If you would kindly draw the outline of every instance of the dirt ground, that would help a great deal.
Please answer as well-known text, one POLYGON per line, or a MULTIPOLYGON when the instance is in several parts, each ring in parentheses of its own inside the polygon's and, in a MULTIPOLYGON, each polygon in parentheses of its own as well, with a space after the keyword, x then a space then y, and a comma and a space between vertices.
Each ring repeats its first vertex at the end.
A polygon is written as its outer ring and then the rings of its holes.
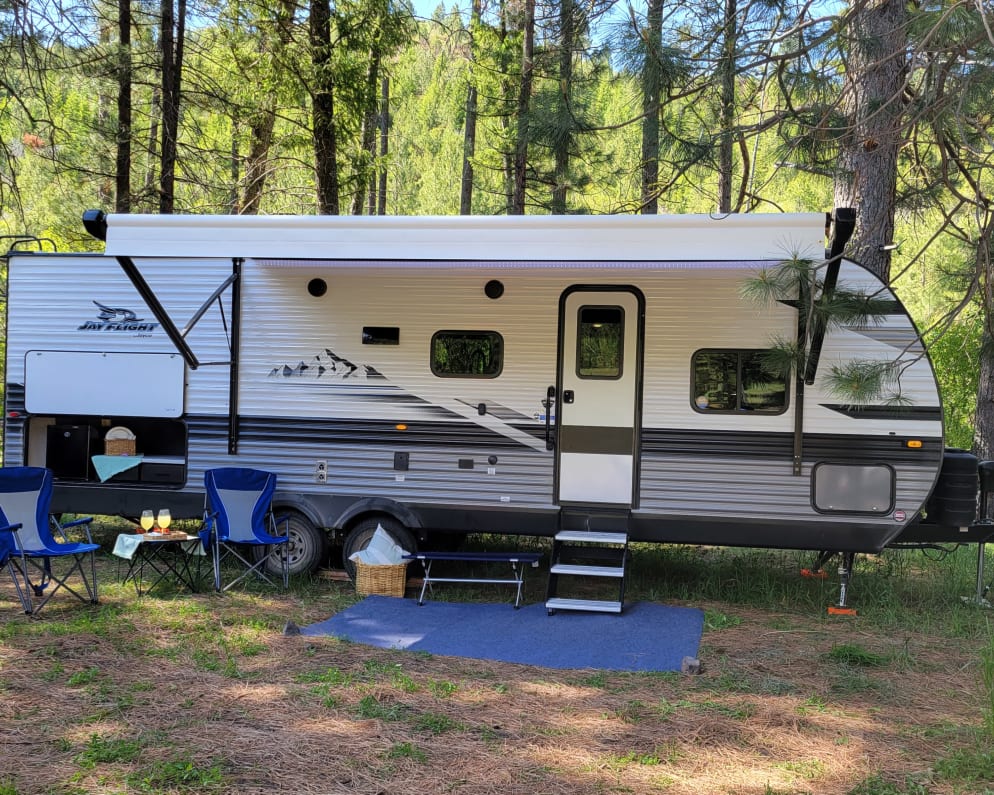
POLYGON ((282 619, 290 615, 301 624, 323 619, 336 609, 332 602, 285 597, 195 595, 176 599, 136 598, 128 589, 111 588, 98 609, 65 601, 33 621, 19 614, 8 593, 0 592, 0 794, 159 792, 292 793, 575 795, 594 793, 861 793, 982 793, 984 786, 952 782, 934 771, 935 762, 975 743, 985 713, 978 645, 909 633, 889 635, 865 630, 858 619, 765 612, 722 603, 692 605, 722 617, 721 626, 706 629, 700 650, 701 674, 630 674, 589 670, 561 670, 376 649, 331 639, 282 634, 282 619), (839 646, 867 653, 857 661, 840 658, 839 646))

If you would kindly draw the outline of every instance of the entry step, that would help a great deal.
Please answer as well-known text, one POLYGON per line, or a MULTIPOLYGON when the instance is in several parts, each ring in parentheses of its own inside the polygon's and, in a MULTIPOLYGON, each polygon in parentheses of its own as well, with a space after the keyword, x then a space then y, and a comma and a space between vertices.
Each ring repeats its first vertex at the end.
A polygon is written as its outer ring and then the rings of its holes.
POLYGON ((556 541, 575 542, 582 542, 608 544, 626 544, 628 540, 627 533, 595 531, 571 530, 565 530, 557 533, 555 537, 556 541))
POLYGON ((623 578, 625 574, 625 567, 617 567, 599 566, 575 564, 563 564, 557 563, 550 567, 550 574, 600 577, 623 578))
POLYGON ((618 613, 622 613, 622 603, 618 601, 591 600, 563 598, 552 598, 546 601, 546 607, 550 614, 555 610, 618 613))

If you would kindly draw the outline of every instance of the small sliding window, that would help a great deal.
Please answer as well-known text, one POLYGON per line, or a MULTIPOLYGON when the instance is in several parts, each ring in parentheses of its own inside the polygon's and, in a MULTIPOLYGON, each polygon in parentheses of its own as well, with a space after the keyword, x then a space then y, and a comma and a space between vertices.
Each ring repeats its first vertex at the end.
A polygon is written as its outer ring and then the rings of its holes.
POLYGON ((705 349, 695 352, 692 358, 692 387, 691 402, 694 409, 701 413, 743 413, 782 414, 787 408, 787 380, 783 374, 775 372, 768 363, 769 352, 765 350, 728 349, 724 350, 705 349))
POLYGON ((475 378, 495 378, 501 374, 503 363, 503 338, 499 333, 492 331, 469 331, 448 330, 436 332, 432 337, 430 349, 430 364, 432 372, 438 377, 475 378))

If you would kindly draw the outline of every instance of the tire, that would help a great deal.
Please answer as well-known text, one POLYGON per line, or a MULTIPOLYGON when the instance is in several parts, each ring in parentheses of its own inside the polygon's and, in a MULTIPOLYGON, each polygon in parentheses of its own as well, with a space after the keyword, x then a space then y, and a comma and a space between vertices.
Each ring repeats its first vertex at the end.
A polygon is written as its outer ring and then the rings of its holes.
MULTIPOLYGON (((276 532, 282 535, 285 527, 289 538, 288 552, 289 562, 289 572, 291 576, 313 573, 325 560, 327 555, 327 537, 324 530, 317 527, 302 514, 290 511, 288 523, 279 523, 276 532)), ((282 576, 278 561, 272 558, 266 564, 267 573, 282 576)), ((268 551, 269 547, 258 547, 253 550, 253 559, 258 560, 268 551)), ((286 515, 277 510, 277 516, 286 515)))
POLYGON ((414 534, 405 526, 391 517, 374 515, 362 519, 351 528, 343 544, 342 559, 343 566, 354 582, 355 576, 355 567, 353 562, 349 559, 352 554, 363 549, 368 546, 378 526, 382 527, 393 539, 396 543, 409 552, 417 552, 417 543, 414 534))

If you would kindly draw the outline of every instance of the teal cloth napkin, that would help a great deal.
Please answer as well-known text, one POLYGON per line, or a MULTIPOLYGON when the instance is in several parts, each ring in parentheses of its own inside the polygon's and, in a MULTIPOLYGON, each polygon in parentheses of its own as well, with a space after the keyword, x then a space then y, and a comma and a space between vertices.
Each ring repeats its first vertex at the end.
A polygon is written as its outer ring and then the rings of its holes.
POLYGON ((96 455, 92 456, 92 461, 97 474, 101 482, 104 482, 115 475, 138 466, 141 462, 143 456, 140 454, 135 456, 115 455, 96 455))

